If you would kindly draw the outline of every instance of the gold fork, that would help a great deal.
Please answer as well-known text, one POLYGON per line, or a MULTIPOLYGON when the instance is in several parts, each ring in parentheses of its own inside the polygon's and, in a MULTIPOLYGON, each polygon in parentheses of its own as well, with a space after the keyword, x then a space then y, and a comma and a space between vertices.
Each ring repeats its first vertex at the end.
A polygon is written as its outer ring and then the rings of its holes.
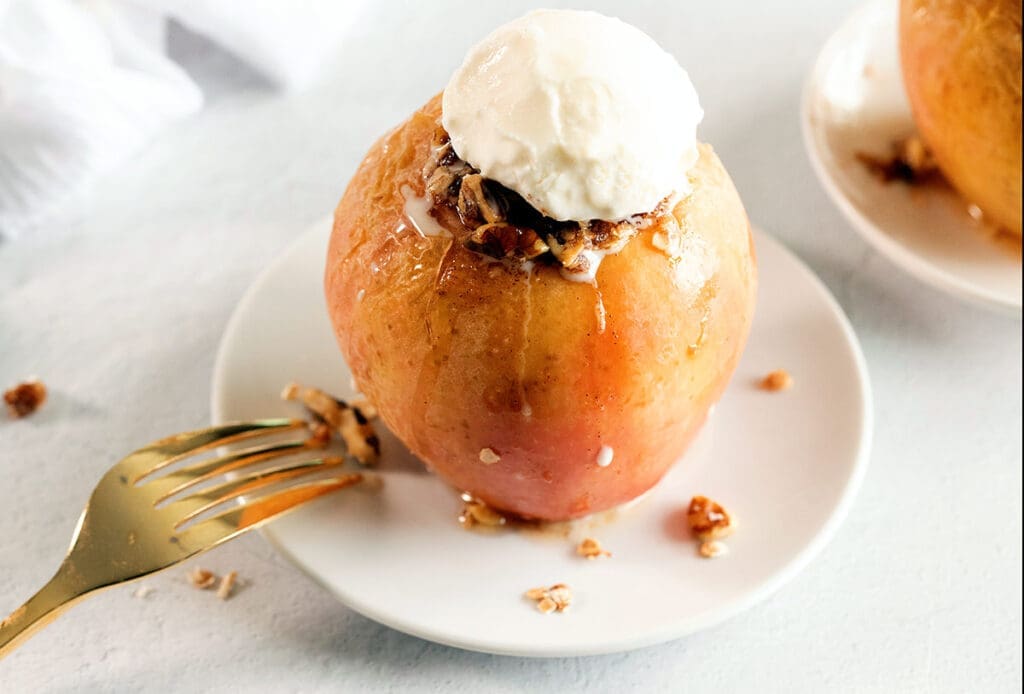
POLYGON ((342 459, 322 456, 312 460, 280 461, 264 468, 258 464, 316 449, 321 446, 309 439, 257 445, 167 471, 168 466, 217 447, 305 428, 305 422, 289 419, 273 419, 225 425, 174 435, 137 450, 113 466, 97 484, 77 524, 69 551, 53 578, 42 589, 0 623, 0 659, 81 599, 99 590, 132 581, 173 566, 267 522, 309 500, 361 481, 361 474, 344 471, 342 459), (233 478, 196 490, 197 486, 227 474, 233 478))

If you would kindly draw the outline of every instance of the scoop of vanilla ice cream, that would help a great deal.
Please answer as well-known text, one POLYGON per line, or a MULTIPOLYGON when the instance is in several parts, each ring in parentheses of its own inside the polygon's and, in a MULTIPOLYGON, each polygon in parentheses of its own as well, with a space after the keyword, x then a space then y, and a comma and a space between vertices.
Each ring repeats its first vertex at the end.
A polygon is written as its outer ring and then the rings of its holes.
POLYGON ((652 210, 665 196, 689 193, 686 171, 698 160, 696 128, 703 115, 694 86, 676 60, 640 30, 617 19, 588 11, 538 10, 502 26, 473 47, 444 90, 442 123, 449 134, 456 153, 486 176, 519 193, 544 215, 560 220, 617 220, 652 210))

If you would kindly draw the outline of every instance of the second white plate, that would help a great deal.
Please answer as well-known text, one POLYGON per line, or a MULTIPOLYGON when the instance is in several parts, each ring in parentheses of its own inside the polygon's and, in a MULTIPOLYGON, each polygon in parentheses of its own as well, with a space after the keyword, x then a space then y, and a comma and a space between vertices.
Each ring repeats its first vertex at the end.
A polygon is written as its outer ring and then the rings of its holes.
POLYGON ((916 132, 903 86, 898 55, 898 2, 894 0, 869 0, 831 37, 822 50, 806 86, 802 110, 803 135, 812 164, 830 197, 865 239, 897 265, 924 282, 962 298, 1020 316, 1022 304, 1022 267, 1019 241, 994 237, 993 232, 969 216, 967 203, 948 187, 930 186, 911 187, 898 182, 884 183, 869 173, 857 157, 858 152, 884 156, 891 143, 916 132))
MULTIPOLYGON (((760 278, 759 302, 748 347, 736 375, 697 444, 652 492, 626 509, 576 528, 574 537, 508 531, 486 536, 461 529, 456 520, 461 504, 452 490, 423 470, 398 441, 383 431, 382 489, 375 493, 351 489, 326 497, 275 522, 265 533, 292 561, 357 612, 412 635, 463 648, 494 653, 533 656, 587 655, 632 649, 668 640, 713 625, 764 599, 801 569, 831 536, 852 501, 867 462, 872 417, 867 374, 856 339, 837 304, 810 271, 768 235, 756 233, 760 278), (701 559, 686 529, 684 510, 693 494, 704 494, 721 501, 741 519, 727 556, 713 560, 701 559), (570 612, 544 616, 522 597, 525 589, 559 582, 570 584, 576 598, 570 612), (615 556, 589 562, 575 555, 575 540, 585 533, 597 537, 615 556), (794 389, 778 393, 763 392, 755 384, 767 372, 784 367, 794 375, 794 389)), ((305 235, 255 282, 239 305, 226 330, 215 366, 212 405, 215 422, 299 414, 278 396, 283 384, 295 380, 351 397, 350 378, 329 324, 321 287, 330 222, 326 220, 305 235)))

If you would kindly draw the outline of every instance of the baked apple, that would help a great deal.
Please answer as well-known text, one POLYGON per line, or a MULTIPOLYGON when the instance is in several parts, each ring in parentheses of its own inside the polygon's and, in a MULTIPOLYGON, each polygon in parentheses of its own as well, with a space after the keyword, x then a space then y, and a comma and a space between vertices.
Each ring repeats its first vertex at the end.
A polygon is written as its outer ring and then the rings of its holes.
POLYGON ((1022 228, 1021 11, 1021 0, 901 0, 899 36, 903 78, 918 130, 932 150, 942 173, 968 201, 977 205, 988 219, 1019 236, 1022 228))
MULTIPOLYGON (((738 194, 711 146, 694 144, 662 198, 650 209, 619 219, 583 218, 595 206, 615 201, 593 192, 545 199, 557 185, 530 188, 528 171, 519 171, 519 191, 464 157, 445 125, 464 104, 445 114, 438 95, 370 149, 337 207, 324 278, 327 303, 340 348, 361 391, 375 404, 384 423, 441 478, 502 512, 542 520, 568 520, 620 505, 647 491, 682 456, 726 386, 743 350, 755 304, 756 270, 749 224, 738 194), (554 208, 568 210, 577 220, 555 218, 554 208)), ((497 39, 511 70, 524 69, 514 41, 523 32, 497 39)), ((614 22, 591 12, 543 12, 525 17, 536 25, 538 14, 585 15, 614 22)), ((559 166, 572 167, 571 149, 561 144, 559 166)), ((682 119, 679 112, 648 117, 682 119)), ((551 26, 538 40, 551 43, 551 26)), ((547 164, 525 160, 532 171, 547 164)), ((525 161, 513 151, 508 161, 525 161)))

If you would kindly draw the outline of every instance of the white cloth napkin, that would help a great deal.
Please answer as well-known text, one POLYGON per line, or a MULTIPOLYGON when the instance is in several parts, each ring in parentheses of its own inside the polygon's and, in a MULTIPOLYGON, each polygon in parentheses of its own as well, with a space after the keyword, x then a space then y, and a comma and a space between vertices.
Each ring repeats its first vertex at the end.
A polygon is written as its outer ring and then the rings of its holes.
POLYGON ((45 221, 65 197, 117 166, 170 123, 202 108, 202 93, 186 73, 165 55, 164 28, 169 17, 205 36, 252 65, 282 89, 297 89, 311 81, 359 10, 357 0, 55 0, 0 0, 0 238, 12 237, 45 221))

